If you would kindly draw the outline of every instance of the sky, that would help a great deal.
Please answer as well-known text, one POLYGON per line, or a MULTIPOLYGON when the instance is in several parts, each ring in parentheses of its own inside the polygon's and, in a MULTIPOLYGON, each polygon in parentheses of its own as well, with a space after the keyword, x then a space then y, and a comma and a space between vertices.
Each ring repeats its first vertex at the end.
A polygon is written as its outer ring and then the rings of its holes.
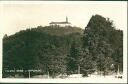
POLYGON ((11 35, 21 30, 25 30, 27 28, 31 28, 39 26, 39 25, 44 26, 48 26, 51 21, 65 21, 67 15, 68 19, 68 20, 73 26, 77 26, 80 27, 84 29, 88 23, 92 15, 98 14, 101 15, 106 18, 110 18, 110 20, 113 20, 114 24, 114 26, 118 29, 125 30, 123 29, 127 28, 127 2, 119 2, 115 1, 111 2, 107 1, 107 2, 104 1, 102 2, 97 1, 99 2, 92 1, 94 2, 85 1, 81 2, 83 1, 77 2, 76 0, 75 2, 69 1, 64 1, 59 2, 55 1, 47 2, 24 2, 16 1, 18 2, 0 3, 0 32, 2 35, 7 34, 7 35, 11 35))

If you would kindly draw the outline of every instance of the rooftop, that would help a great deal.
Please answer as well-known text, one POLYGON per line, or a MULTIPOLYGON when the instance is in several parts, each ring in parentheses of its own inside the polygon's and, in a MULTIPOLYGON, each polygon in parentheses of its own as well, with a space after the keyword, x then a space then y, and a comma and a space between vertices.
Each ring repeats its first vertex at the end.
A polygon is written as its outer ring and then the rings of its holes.
POLYGON ((72 24, 69 22, 52 22, 49 24, 72 24))
POLYGON ((60 22, 51 22, 48 24, 70 24, 72 23, 68 22, 68 18, 66 16, 66 21, 60 22))

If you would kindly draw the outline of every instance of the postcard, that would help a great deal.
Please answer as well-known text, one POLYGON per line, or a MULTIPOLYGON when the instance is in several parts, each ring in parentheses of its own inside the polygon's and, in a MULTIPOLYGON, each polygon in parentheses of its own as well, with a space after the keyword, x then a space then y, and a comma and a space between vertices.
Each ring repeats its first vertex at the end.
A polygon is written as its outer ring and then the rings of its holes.
POLYGON ((0 48, 0 77, 1 77, 0 81, 4 83, 22 83, 23 80, 25 84, 26 83, 126 83, 127 81, 127 1, 0 1, 0 37, 1 41, 0 48))

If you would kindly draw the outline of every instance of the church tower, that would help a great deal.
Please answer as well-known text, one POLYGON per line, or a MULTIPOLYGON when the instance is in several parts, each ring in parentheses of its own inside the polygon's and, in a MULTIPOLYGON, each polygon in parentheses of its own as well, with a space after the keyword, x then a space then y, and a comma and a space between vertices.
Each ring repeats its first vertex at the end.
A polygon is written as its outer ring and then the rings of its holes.
POLYGON ((66 22, 68 22, 68 19, 66 15, 66 22))

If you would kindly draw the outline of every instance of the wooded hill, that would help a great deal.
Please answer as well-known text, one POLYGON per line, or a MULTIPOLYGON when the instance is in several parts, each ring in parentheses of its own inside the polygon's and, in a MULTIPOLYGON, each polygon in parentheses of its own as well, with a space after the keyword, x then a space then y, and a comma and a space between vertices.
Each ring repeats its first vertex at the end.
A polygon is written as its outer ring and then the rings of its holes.
POLYGON ((6 72, 6 70, 10 70, 14 69, 16 70, 21 69, 26 70, 39 69, 42 71, 39 73, 31 73, 31 76, 38 75, 38 74, 45 75, 49 74, 51 77, 55 77, 61 74, 67 74, 67 75, 79 73, 83 74, 83 76, 87 76, 92 73, 96 71, 105 72, 102 74, 106 75, 110 72, 115 71, 113 72, 117 72, 118 68, 119 65, 120 67, 121 72, 123 68, 123 32, 120 30, 116 30, 111 21, 99 15, 94 15, 96 16, 92 16, 87 26, 84 30, 80 28, 76 27, 61 27, 53 28, 49 26, 41 27, 43 26, 38 26, 37 28, 33 28, 20 31, 13 35, 9 36, 4 36, 3 41, 3 77, 14 76, 15 74, 19 74, 25 76, 23 77, 28 77, 28 72, 20 73, 22 72, 6 72))

